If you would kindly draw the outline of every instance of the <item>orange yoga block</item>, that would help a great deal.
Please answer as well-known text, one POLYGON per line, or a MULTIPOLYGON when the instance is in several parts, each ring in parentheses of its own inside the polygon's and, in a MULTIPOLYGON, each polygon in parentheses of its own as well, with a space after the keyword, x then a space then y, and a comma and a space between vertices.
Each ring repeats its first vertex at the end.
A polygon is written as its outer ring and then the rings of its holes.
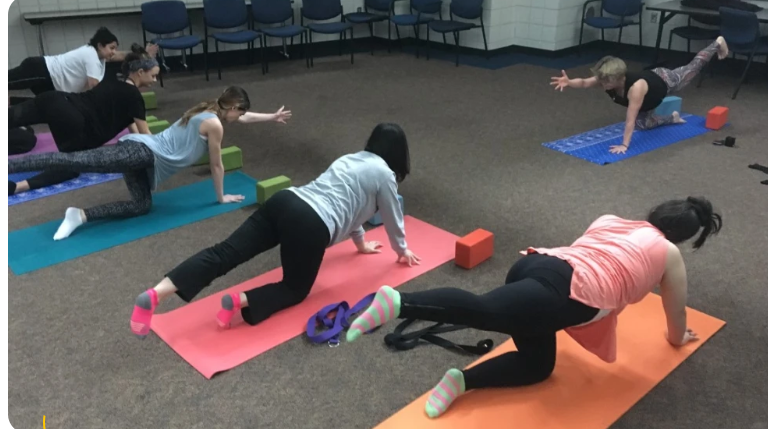
POLYGON ((708 112, 705 126, 709 129, 718 130, 722 128, 727 122, 729 109, 726 107, 718 106, 713 108, 708 112))
POLYGON ((478 229, 473 232, 460 239, 456 243, 456 250, 455 263, 463 268, 470 269, 478 265, 488 259, 493 255, 494 241, 494 237, 492 233, 482 229, 478 229))

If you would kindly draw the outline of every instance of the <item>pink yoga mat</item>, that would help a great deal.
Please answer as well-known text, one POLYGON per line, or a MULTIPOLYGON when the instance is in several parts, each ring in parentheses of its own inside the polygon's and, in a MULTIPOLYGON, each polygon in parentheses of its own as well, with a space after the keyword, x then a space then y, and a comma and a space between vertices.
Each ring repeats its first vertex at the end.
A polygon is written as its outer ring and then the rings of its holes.
POLYGON ((307 320, 325 305, 346 300, 351 306, 383 285, 398 286, 453 259, 457 236, 407 215, 405 219, 406 239, 410 249, 422 258, 421 265, 411 267, 396 263, 396 254, 391 249, 383 226, 366 232, 366 241, 379 241, 384 244, 381 254, 366 255, 358 254, 350 239, 328 249, 315 284, 308 298, 298 305, 282 311, 256 326, 247 325, 237 313, 230 329, 220 329, 215 319, 223 293, 246 290, 280 280, 282 276, 282 269, 278 268, 246 282, 164 314, 156 314, 152 321, 152 330, 186 361, 208 379, 217 373, 231 369, 305 332, 307 320))
MULTIPOLYGON (((28 155, 45 153, 58 152, 58 149, 51 133, 36 133, 37 142, 34 148, 29 152, 23 154, 11 155, 10 154, 9 159, 23 157, 28 155)), ((119 138, 129 133, 130 132, 126 129, 113 138, 113 139, 106 143, 106 145, 111 145, 116 143, 119 138)))

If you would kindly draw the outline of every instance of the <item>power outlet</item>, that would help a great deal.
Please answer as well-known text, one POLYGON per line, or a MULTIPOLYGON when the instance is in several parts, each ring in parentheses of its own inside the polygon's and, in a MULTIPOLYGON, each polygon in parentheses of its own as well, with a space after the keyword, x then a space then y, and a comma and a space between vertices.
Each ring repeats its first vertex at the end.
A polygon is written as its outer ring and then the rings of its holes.
POLYGON ((655 24, 658 23, 659 14, 657 12, 653 12, 651 15, 651 20, 650 18, 651 23, 655 24))

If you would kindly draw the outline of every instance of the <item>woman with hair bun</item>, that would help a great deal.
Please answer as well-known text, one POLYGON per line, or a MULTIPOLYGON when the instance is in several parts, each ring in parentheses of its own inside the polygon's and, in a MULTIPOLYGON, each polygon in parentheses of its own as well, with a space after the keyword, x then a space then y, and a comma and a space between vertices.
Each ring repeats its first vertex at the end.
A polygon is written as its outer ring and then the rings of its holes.
POLYGON ((685 264, 677 246, 699 234, 693 244, 694 249, 699 249, 710 235, 718 233, 722 225, 721 216, 713 211, 711 203, 703 198, 690 197, 683 200, 671 200, 654 207, 645 220, 630 220, 611 215, 600 216, 571 246, 555 248, 528 248, 510 270, 503 286, 479 296, 458 288, 441 288, 411 293, 399 292, 388 286, 381 287, 369 308, 353 322, 347 335, 347 341, 354 341, 367 332, 395 318, 412 319, 467 326, 471 328, 511 335, 518 351, 505 353, 466 370, 450 369, 432 392, 425 406, 428 417, 435 418, 444 413, 459 396, 472 389, 527 386, 544 381, 554 371, 556 356, 556 332, 564 330, 583 347, 606 362, 615 362, 617 353, 616 328, 619 314, 629 305, 639 302, 659 285, 667 324, 667 341, 676 348, 698 338, 686 323, 687 282, 685 264))
MULTIPOLYGON (((125 81, 108 80, 100 83, 90 90, 80 93, 70 93, 58 91, 45 92, 32 99, 11 107, 9 111, 9 129, 41 124, 47 124, 60 153, 69 153, 96 148, 105 144, 127 128, 134 133, 150 134, 146 120, 146 112, 143 98, 139 89, 153 85, 159 72, 158 62, 140 46, 134 43, 131 53, 126 56, 122 67, 125 81)), ((9 195, 50 186, 79 177, 78 171, 57 169, 56 171, 45 171, 27 180, 17 183, 9 181, 9 195)), ((9 147, 17 146, 15 142, 10 142, 9 147)))

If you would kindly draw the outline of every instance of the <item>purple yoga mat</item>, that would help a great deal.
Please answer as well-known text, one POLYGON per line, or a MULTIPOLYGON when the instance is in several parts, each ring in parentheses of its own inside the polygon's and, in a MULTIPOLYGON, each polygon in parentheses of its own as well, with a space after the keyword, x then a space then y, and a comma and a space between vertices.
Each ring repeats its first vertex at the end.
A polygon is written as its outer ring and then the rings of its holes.
MULTIPOLYGON (((29 152, 22 154, 14 155, 10 155, 8 159, 23 157, 28 155, 44 153, 57 152, 58 149, 52 136, 51 133, 40 133, 36 134, 37 142, 34 148, 29 152)), ((107 145, 115 144, 119 138, 130 133, 127 129, 120 133, 106 144, 107 145)))

